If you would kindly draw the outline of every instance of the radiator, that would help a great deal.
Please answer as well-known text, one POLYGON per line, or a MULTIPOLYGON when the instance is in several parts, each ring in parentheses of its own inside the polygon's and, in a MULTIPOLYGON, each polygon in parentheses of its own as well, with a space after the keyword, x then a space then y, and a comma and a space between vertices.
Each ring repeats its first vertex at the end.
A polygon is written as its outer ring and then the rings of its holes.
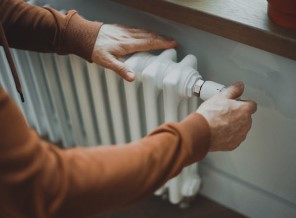
MULTIPOLYGON (((136 80, 131 83, 124 81, 116 74, 108 69, 104 69, 97 65, 88 63, 75 56, 61 56, 50 54, 42 54, 11 49, 23 88, 25 103, 21 103, 13 82, 3 49, 0 48, 0 83, 10 93, 21 109, 31 127, 35 128, 40 135, 45 136, 53 142, 60 143, 63 147, 84 146, 90 146, 104 144, 120 144, 136 140, 146 135, 164 122, 179 121, 191 112, 196 110, 198 105, 198 98, 194 96, 194 92, 198 93, 203 99, 207 99, 224 87, 211 81, 203 82, 197 70, 197 58, 192 55, 187 55, 181 62, 177 63, 177 55, 174 49, 166 50, 157 55, 143 52, 135 54, 123 61, 133 68, 136 74, 136 80), (202 84, 198 85, 201 80, 202 84)), ((201 180, 198 171, 198 164, 193 164, 184 169, 176 178, 172 179, 155 193, 156 195, 167 196, 171 203, 185 205, 186 199, 190 199, 197 194, 201 184, 201 180)))

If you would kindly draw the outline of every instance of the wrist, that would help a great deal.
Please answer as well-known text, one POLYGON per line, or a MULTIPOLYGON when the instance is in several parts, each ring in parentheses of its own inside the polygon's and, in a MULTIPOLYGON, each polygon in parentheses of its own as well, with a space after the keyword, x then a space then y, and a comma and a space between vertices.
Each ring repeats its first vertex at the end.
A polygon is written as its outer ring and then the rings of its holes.
POLYGON ((190 140, 190 144, 192 148, 192 156, 190 159, 190 163, 188 164, 198 161, 202 160, 206 155, 208 152, 210 144, 210 136, 211 138, 210 129, 208 123, 204 117, 200 114, 195 112, 193 112, 183 120, 180 123, 187 135, 187 136, 190 140))
POLYGON ((63 36, 63 39, 60 48, 62 54, 74 54, 79 56, 92 63, 92 55, 96 40, 100 29, 102 25, 102 22, 97 22, 89 21, 80 16, 76 11, 71 11, 68 13, 72 13, 72 15, 67 23, 63 36))

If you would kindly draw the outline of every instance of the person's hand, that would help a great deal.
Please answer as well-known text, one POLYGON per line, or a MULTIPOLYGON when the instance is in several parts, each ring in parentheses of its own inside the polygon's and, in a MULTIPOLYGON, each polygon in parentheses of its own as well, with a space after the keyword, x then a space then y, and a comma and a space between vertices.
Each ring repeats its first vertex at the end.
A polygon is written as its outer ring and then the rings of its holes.
POLYGON ((139 51, 143 51, 172 48, 177 46, 177 43, 173 40, 156 34, 146 30, 138 29, 124 26, 104 24, 101 28, 99 33, 93 50, 92 57, 92 61, 107 68, 112 70, 118 74, 123 78, 128 81, 133 81, 135 78, 134 72, 131 68, 117 59, 125 56, 139 51))
POLYGON ((208 123, 210 128, 211 135, 209 151, 230 151, 234 149, 239 146, 241 142, 245 140, 247 134, 250 129, 252 124, 252 120, 251 115, 256 112, 257 107, 255 102, 251 101, 247 101, 235 100, 241 96, 244 90, 244 85, 242 82, 238 82, 206 101, 198 108, 196 112, 204 116, 208 123))

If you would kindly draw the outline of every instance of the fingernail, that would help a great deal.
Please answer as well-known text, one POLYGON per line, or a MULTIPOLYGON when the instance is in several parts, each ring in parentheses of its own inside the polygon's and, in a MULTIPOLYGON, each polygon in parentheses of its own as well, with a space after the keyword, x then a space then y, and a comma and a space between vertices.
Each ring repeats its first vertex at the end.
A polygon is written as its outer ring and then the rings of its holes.
POLYGON ((132 72, 127 72, 126 76, 129 81, 131 81, 135 79, 135 74, 132 72))

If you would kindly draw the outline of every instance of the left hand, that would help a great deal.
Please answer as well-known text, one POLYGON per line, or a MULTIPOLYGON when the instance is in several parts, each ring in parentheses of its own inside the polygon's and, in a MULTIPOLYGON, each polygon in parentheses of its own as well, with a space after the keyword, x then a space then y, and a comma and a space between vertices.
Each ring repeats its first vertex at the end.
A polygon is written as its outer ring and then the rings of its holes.
POLYGON ((130 67, 118 60, 118 58, 123 57, 126 55, 134 53, 134 52, 143 51, 172 48, 177 46, 177 43, 173 40, 146 30, 123 26, 117 25, 104 24, 101 28, 99 33, 93 50, 92 57, 92 61, 103 66, 112 70, 118 74, 124 79, 131 82, 136 78, 133 71, 130 67))
POLYGON ((227 88, 220 93, 216 95, 204 102, 199 107, 196 112, 201 114, 207 121, 209 125, 211 134, 209 151, 232 151, 242 143, 245 139, 252 125, 252 115, 256 112, 257 108, 257 104, 253 101, 250 100, 246 101, 240 101, 235 99, 239 98, 243 94, 244 90, 244 85, 242 82, 238 82, 233 85, 227 88))

